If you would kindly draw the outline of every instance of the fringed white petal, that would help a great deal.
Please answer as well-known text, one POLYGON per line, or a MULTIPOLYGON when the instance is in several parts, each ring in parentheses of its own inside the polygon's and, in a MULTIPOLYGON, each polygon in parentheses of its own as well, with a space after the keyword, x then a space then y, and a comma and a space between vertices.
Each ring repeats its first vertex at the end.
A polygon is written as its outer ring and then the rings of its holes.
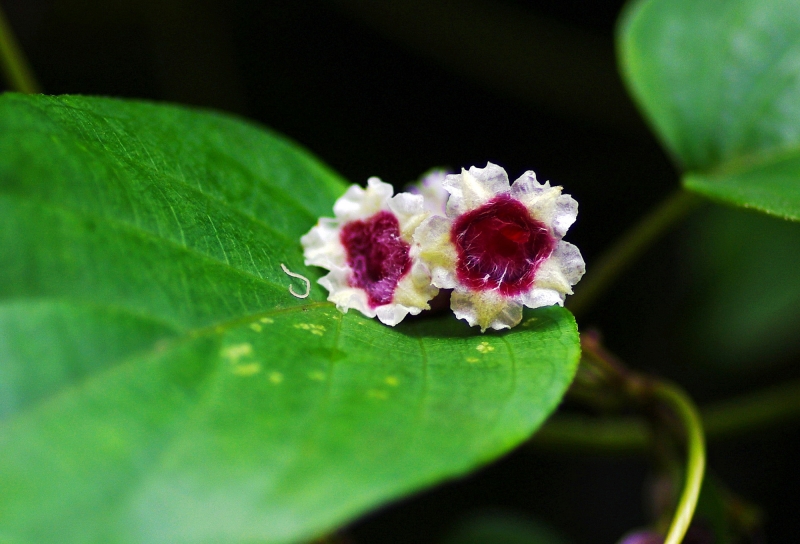
POLYGON ((523 175, 513 182, 510 192, 512 196, 527 206, 531 202, 540 198, 545 194, 553 190, 548 181, 541 183, 537 180, 535 173, 532 171, 526 171, 523 175))
POLYGON ((395 326, 408 315, 418 315, 421 311, 430 309, 429 301, 438 294, 439 289, 432 284, 428 268, 419 261, 415 261, 410 272, 400 279, 395 289, 392 303, 376 307, 375 312, 379 320, 388 326, 395 326))
POLYGON ((557 304, 563 306, 566 295, 573 293, 572 288, 581 278, 585 271, 585 265, 582 257, 577 247, 565 241, 559 241, 551 256, 541 264, 536 273, 534 284, 530 290, 514 298, 527 307, 533 308, 557 304))
POLYGON ((572 294, 572 284, 565 275, 561 265, 560 260, 552 257, 542 262, 536 272, 534 283, 530 288, 540 288, 553 289, 565 294, 572 294))
POLYGON ((301 237, 301 243, 304 249, 305 264, 323 267, 328 269, 345 266, 345 257, 344 250, 339 240, 339 222, 329 218, 320 218, 317 225, 310 230, 307 234, 301 237))
POLYGON ((368 179, 368 187, 364 189, 357 185, 353 185, 334 203, 334 213, 337 219, 344 221, 349 221, 368 218, 382 209, 386 209, 388 200, 392 197, 393 189, 391 185, 383 182, 376 176, 368 179))
POLYGON ((410 272, 400 279, 395 289, 393 300, 394 303, 401 304, 411 309, 412 315, 416 315, 421 310, 430 308, 429 301, 438 294, 439 288, 432 284, 430 271, 423 263, 417 260, 414 263, 410 272))
POLYGON ((448 174, 447 170, 435 169, 424 174, 420 181, 409 185, 407 188, 409 193, 423 195, 425 210, 434 215, 445 215, 447 202, 450 194, 443 188, 443 182, 448 174))
POLYGON ((318 283, 329 291, 328 300, 334 303, 341 312, 346 313, 352 307, 368 317, 377 317, 383 323, 390 326, 395 326, 408 315, 417 315, 422 311, 430 308, 428 302, 438 293, 438 289, 432 285, 426 267, 418 263, 410 273, 403 277, 396 288, 392 303, 371 308, 368 302, 367 293, 362 289, 349 286, 348 280, 351 272, 349 268, 334 268, 326 275, 319 279, 318 283))
POLYGON ((407 193, 400 193, 388 200, 388 209, 394 213, 398 220, 400 227, 401 235, 403 239, 410 243, 413 241, 413 235, 419 225, 430 214, 424 208, 424 199, 422 195, 414 195, 407 193))
POLYGON ((549 226, 553 234, 559 239, 563 237, 569 228, 576 220, 578 209, 578 204, 570 195, 562 195, 562 186, 551 187, 549 182, 539 183, 533 171, 528 171, 514 182, 511 189, 511 195, 525 205, 533 218, 549 226))
POLYGON ((585 271, 585 264, 577 247, 562 240, 558 244, 549 258, 541 264, 536 273, 534 284, 529 291, 518 296, 516 300, 531 308, 556 304, 563 305, 566 295, 573 293, 572 288, 581 278, 585 271))
POLYGON ((565 298, 565 294, 557 290, 549 288, 541 288, 536 287, 526 292, 516 296, 515 300, 526 307, 533 308, 556 305, 563 306, 565 298))
POLYGON ((585 262, 578 248, 569 242, 561 241, 560 240, 549 260, 557 261, 561 267, 561 271, 563 275, 571 285, 577 284, 585 273, 585 262))
POLYGON ((578 210, 578 203, 569 195, 561 195, 556 200, 551 221, 551 225, 553 232, 559 239, 563 237, 569 228, 576 221, 578 210))
POLYGON ((572 294, 572 288, 581 278, 585 272, 585 264, 577 247, 567 242, 560 240, 550 257, 542 263, 537 271, 534 286, 540 288, 550 288, 565 294, 572 294))
POLYGON ((470 326, 479 326, 482 332, 489 328, 497 330, 514 327, 522 320, 522 304, 515 300, 500 295, 493 291, 473 292, 458 284, 451 295, 451 308, 457 318, 466 320, 470 326))
POLYGON ((420 308, 412 307, 408 307, 398 304, 389 304, 387 305, 380 306, 375 309, 377 318, 386 325, 391 326, 395 326, 403 320, 408 314, 415 315, 420 313, 420 308))
POLYGON ((443 182, 443 186, 451 195, 447 204, 447 216, 452 218, 481 206, 499 194, 506 193, 510 190, 508 177, 503 167, 488 162, 485 168, 470 167, 468 171, 463 168, 461 174, 448 175, 443 182))
POLYGON ((457 283, 455 268, 457 257, 456 250, 450 239, 450 229, 451 223, 447 218, 433 215, 422 222, 414 234, 414 238, 420 260, 427 266, 430 271, 432 284, 439 288, 451 289, 455 287, 457 283))
POLYGON ((336 305, 337 309, 343 313, 347 313, 350 308, 354 308, 368 317, 375 317, 376 313, 375 309, 369 307, 367 293, 361 289, 350 287, 349 284, 350 268, 345 268, 333 267, 329 273, 318 280, 319 284, 326 288, 329 292, 328 300, 336 305))

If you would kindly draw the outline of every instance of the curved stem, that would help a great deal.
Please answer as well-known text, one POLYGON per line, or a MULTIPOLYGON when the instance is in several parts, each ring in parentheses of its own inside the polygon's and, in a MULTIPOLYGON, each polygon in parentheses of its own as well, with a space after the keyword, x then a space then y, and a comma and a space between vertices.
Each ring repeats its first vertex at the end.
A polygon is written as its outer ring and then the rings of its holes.
POLYGON ((31 94, 41 92, 40 88, 14 35, 0 6, 0 67, 11 89, 19 92, 31 94))
MULTIPOLYGON (((686 444, 685 483, 663 544, 680 544, 688 530, 697 505, 704 476, 706 460, 704 432, 700 414, 689 396, 676 385, 630 371, 610 352, 603 347, 599 334, 590 331, 581 335, 582 358, 576 379, 584 377, 582 387, 588 385, 589 390, 595 387, 598 399, 604 390, 616 395, 650 416, 651 429, 674 429, 676 421, 682 426, 679 441, 686 444), (664 408, 668 409, 671 415, 666 414, 664 408)), ((601 433, 596 429, 591 433, 586 433, 584 428, 562 428, 562 435, 555 434, 557 439, 572 438, 585 442, 588 435, 600 446, 614 445, 622 428, 613 429, 611 433, 601 433)), ((647 440, 656 452, 663 451, 656 442, 658 437, 670 438, 666 433, 654 433, 654 440, 647 440)), ((626 435, 627 440, 636 440, 645 433, 637 431, 626 435)), ((672 449, 671 444, 666 443, 668 451, 672 449)))
POLYGON ((567 306, 576 316, 586 312, 602 292, 655 241, 688 213, 703 199, 680 188, 672 194, 629 230, 590 268, 586 276, 578 285, 573 296, 568 299, 567 306))
POLYGON ((705 442, 701 420, 696 408, 689 397, 680 389, 673 385, 660 381, 654 383, 652 391, 655 397, 661 400, 672 409, 679 418, 684 428, 687 446, 687 457, 685 483, 676 511, 666 537, 664 544, 680 544, 690 525, 698 500, 705 470, 705 442))
POLYGON ((702 417, 709 436, 720 437, 758 428, 766 424, 778 422, 794 417, 800 416, 800 380, 789 383, 777 385, 765 390, 717 403, 702 410, 702 417))
POLYGON ((550 448, 554 449, 573 448, 594 452, 601 451, 618 453, 623 452, 637 452, 645 449, 650 444, 650 436, 647 424, 642 418, 634 417, 599 418, 590 416, 556 415, 547 421, 532 439, 531 445, 538 448, 550 448))

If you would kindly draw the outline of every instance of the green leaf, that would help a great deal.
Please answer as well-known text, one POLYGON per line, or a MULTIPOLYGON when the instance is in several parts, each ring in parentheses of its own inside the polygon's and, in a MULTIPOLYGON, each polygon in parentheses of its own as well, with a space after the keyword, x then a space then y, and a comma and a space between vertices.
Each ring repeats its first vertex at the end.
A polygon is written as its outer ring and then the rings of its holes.
POLYGON ((729 203, 752 208, 792 220, 800 220, 800 3, 789 0, 642 0, 631 5, 621 22, 618 45, 622 72, 631 91, 666 147, 687 174, 684 181, 688 188, 729 203))
POLYGON ((530 436, 559 402, 573 376, 579 354, 577 330, 569 311, 556 307, 529 312, 522 326, 503 334, 480 335, 452 317, 417 319, 392 329, 354 312, 339 314, 316 283, 305 301, 289 295, 280 263, 315 280, 321 270, 304 267, 299 240, 344 190, 344 182, 295 145, 261 128, 217 113, 100 98, 5 95, 0 98, 0 489, 0 540, 18 543, 293 542, 317 536, 390 499, 468 471, 499 456, 530 436))
POLYGON ((707 174, 699 173, 688 173, 684 178, 684 185, 689 189, 725 203, 756 210, 788 220, 800 221, 800 151, 793 151, 782 157, 772 157, 757 164, 749 165, 743 168, 727 168, 707 174))

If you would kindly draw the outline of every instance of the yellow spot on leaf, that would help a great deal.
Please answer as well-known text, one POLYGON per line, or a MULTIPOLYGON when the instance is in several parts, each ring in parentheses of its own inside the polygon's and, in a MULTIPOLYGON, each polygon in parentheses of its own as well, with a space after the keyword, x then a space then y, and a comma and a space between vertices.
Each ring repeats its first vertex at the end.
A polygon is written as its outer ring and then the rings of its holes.
POLYGON ((479 362, 479 359, 474 357, 467 357, 466 360, 469 363, 475 363, 479 362))
POLYGON ((260 332, 262 331, 262 327, 260 324, 256 323, 251 323, 249 326, 252 330, 256 332, 260 332))
POLYGON ((315 335, 322 336, 327 329, 322 325, 313 324, 305 323, 299 323, 294 325, 294 327, 300 329, 309 331, 315 335))
POLYGON ((485 341, 484 341, 477 345, 476 347, 476 351, 477 350, 481 353, 485 354, 489 352, 491 352, 495 350, 495 348, 485 341))
POLYGON ((273 324, 274 322, 275 321, 271 318, 267 317, 262 317, 260 320, 261 323, 266 324, 273 324))
POLYGON ((222 349, 221 354, 224 357, 228 359, 233 363, 238 362, 239 359, 244 356, 251 355, 253 351, 251 343, 242 343, 228 346, 222 349))
POLYGON ((324 372, 320 371, 312 371, 308 373, 308 377, 313 380, 318 381, 324 381, 326 376, 324 372))
POLYGON ((269 380, 274 384, 279 384, 283 381, 284 377, 282 373, 278 372, 271 372, 269 376, 269 380))
POLYGON ((397 377, 393 376, 387 376, 384 381, 387 385, 395 387, 399 384, 399 381, 397 377))
POLYGON ((536 323, 536 322, 540 319, 536 317, 532 317, 528 319, 523 323, 523 326, 527 327, 532 325, 536 323))
POLYGON ((239 376, 251 376, 261 371, 261 365, 255 362, 247 364, 237 365, 233 368, 233 373, 239 376))
POLYGON ((388 394, 384 391, 380 390, 372 389, 367 391, 367 395, 368 397, 380 400, 385 400, 388 398, 388 394))

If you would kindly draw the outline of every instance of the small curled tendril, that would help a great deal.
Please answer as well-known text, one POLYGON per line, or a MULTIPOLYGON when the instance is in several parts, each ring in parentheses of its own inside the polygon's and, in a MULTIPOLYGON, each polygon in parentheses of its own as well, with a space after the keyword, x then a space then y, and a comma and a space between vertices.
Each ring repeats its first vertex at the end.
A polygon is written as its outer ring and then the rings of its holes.
POLYGON ((291 272, 283 263, 280 263, 281 268, 285 273, 291 277, 297 278, 303 280, 306 285, 306 292, 303 294, 299 294, 294 291, 291 283, 289 286, 289 290, 290 294, 296 297, 301 299, 309 297, 311 287, 310 280, 303 275, 291 272))

